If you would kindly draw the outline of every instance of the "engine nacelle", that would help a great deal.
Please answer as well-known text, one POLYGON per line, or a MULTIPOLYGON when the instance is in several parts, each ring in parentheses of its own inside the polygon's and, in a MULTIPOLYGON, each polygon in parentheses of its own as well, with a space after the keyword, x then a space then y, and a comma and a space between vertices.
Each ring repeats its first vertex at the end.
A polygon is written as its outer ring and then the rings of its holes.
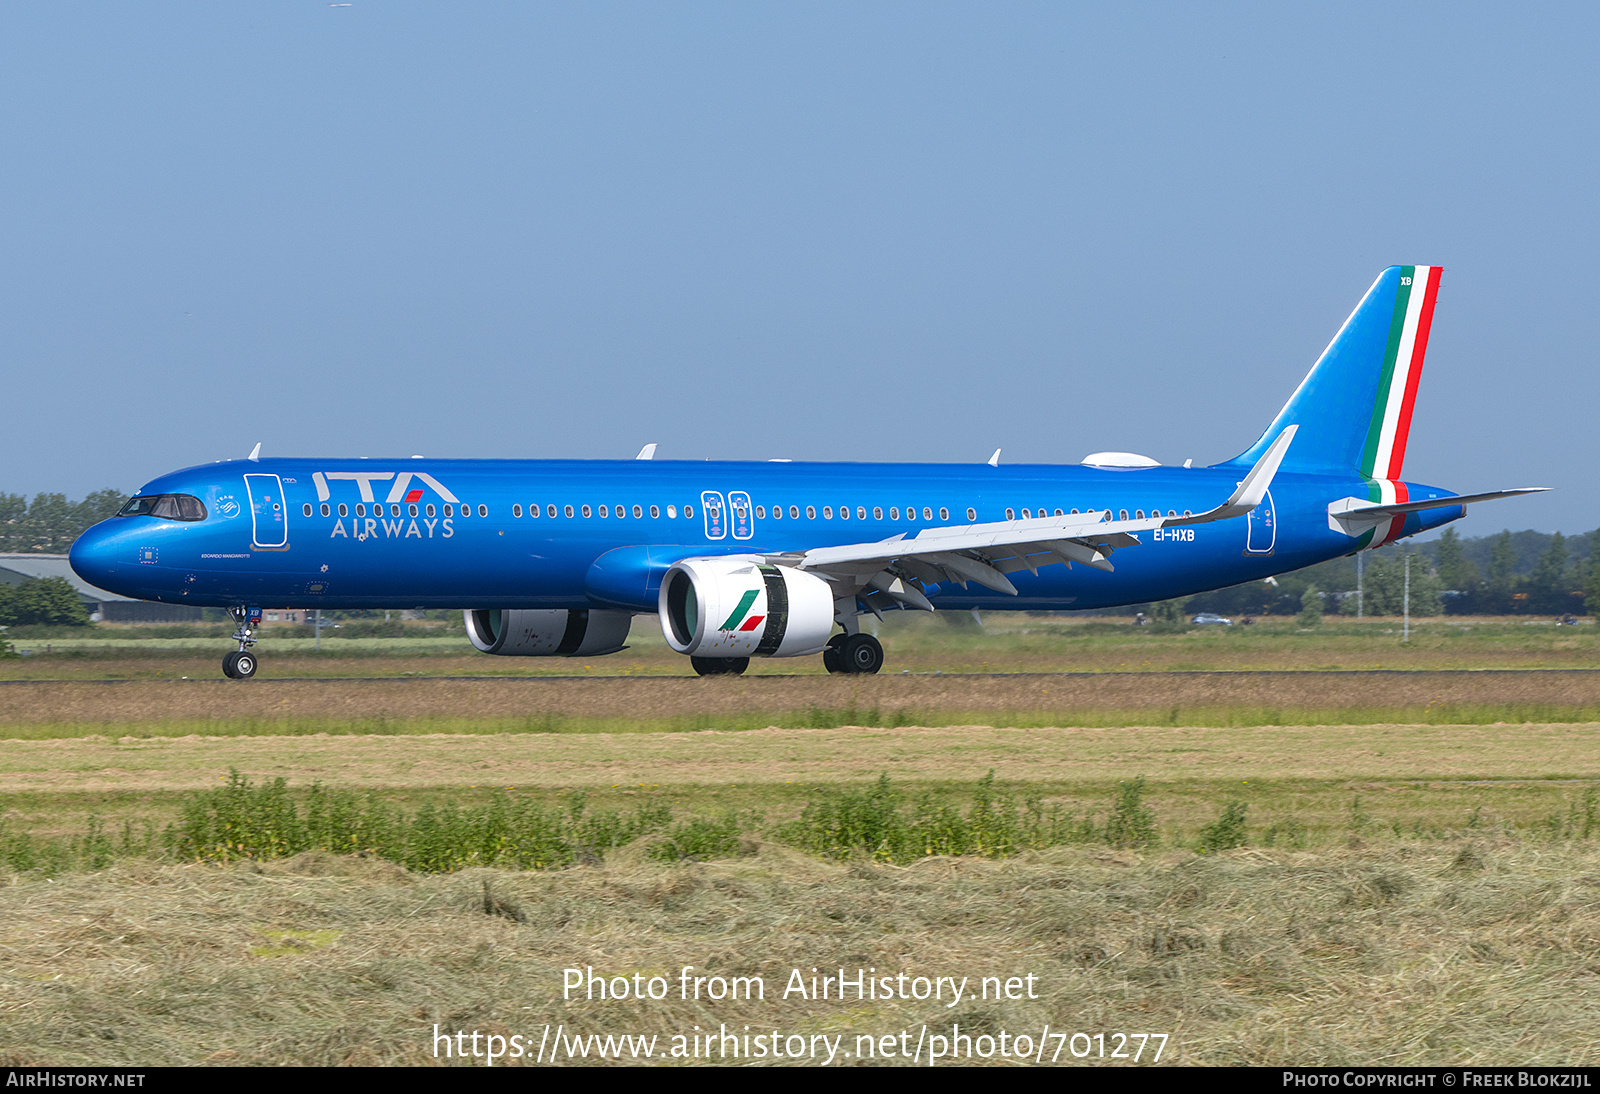
POLYGON ((598 656, 624 649, 633 613, 595 610, 464 610, 464 622, 469 639, 479 651, 491 654, 515 656, 598 656))
POLYGON ((695 558, 674 563, 661 580, 658 610, 665 639, 676 652, 703 657, 726 658, 803 656, 822 651, 834 626, 834 595, 829 585, 815 575, 788 567, 769 566, 738 558, 695 558))

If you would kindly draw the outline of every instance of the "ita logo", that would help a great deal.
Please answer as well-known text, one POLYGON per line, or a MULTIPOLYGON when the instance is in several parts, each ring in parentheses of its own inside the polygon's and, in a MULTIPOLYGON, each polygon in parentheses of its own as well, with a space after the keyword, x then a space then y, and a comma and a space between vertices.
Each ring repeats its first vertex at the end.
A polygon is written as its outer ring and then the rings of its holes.
POLYGON ((221 495, 216 500, 216 509, 223 517, 235 517, 240 511, 239 504, 232 495, 221 495))

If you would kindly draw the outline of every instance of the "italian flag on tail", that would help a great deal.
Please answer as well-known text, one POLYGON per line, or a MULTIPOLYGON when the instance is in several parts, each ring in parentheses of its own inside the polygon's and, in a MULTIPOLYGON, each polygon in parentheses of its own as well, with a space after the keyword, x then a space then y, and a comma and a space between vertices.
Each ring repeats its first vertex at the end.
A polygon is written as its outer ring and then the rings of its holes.
POLYGON ((1378 480, 1399 480, 1438 290, 1441 266, 1402 266, 1386 350, 1366 442, 1359 470, 1367 477, 1378 480))

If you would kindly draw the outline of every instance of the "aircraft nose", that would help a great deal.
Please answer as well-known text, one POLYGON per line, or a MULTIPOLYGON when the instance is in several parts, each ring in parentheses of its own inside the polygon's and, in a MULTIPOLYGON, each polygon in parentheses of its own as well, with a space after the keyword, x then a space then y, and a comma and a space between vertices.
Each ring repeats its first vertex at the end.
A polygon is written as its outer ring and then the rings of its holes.
POLYGON ((118 536, 108 520, 93 526, 80 535, 73 543, 69 551, 69 563, 76 574, 91 585, 112 591, 117 567, 116 552, 118 536))

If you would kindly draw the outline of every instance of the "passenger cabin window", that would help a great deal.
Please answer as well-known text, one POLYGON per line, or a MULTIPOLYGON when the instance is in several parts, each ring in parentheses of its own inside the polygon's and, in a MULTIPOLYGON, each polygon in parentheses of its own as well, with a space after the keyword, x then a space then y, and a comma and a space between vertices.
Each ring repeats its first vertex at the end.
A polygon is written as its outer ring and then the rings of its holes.
POLYGON ((522 507, 520 503, 517 503, 512 505, 512 514, 514 518, 520 518, 522 515, 522 507))
POLYGON ((582 515, 585 519, 591 518, 593 514, 591 506, 587 504, 584 504, 581 509, 582 515))
POLYGON ((1144 513, 1142 509, 1135 509, 1135 519, 1142 520, 1144 519, 1144 513))
POLYGON ((789 515, 791 519, 799 519, 799 507, 792 505, 789 509, 789 515))
POLYGON ((570 503, 564 506, 564 514, 566 518, 571 519, 574 515, 574 508, 570 503))
POLYGON ((366 509, 364 503, 357 503, 355 509, 357 517, 364 517, 366 514, 366 509))
POLYGON ((931 507, 924 507, 923 512, 923 519, 931 521, 933 518, 933 511, 931 507))
MULTIPOLYGON (((430 518, 436 517, 436 506, 432 503, 428 503, 425 508, 426 515, 430 518)), ((533 507, 531 510, 531 514, 535 516, 537 515, 537 508, 533 507)))
POLYGON ((408 504, 408 515, 414 518, 419 515, 419 507, 415 504, 408 504))
POLYGON ((806 518, 812 520, 816 519, 816 510, 814 506, 808 506, 806 508, 806 518))
POLYGON ((303 516, 310 517, 313 515, 313 507, 311 503, 303 503, 303 516))
POLYGON ((338 516, 341 518, 347 517, 349 513, 347 505, 344 503, 340 503, 338 507, 338 516))
POLYGON ((1006 520, 1012 520, 1016 519, 1014 510, 1010 508, 1005 509, 1006 520))
POLYGON ((668 519, 676 519, 677 516, 676 507, 672 505, 668 505, 666 512, 668 519))
POLYGON ((632 508, 632 514, 635 519, 641 519, 643 515, 643 511, 642 506, 636 504, 632 508))
POLYGON ((609 508, 605 505, 599 505, 599 516, 602 518, 609 518, 609 508))
MULTIPOLYGON (((555 518, 558 514, 557 506, 553 504, 547 505, 546 514, 548 518, 555 518)), ((449 507, 446 505, 446 516, 449 516, 449 507)), ((569 510, 567 515, 571 515, 569 510)))
POLYGON ((857 518, 862 520, 866 519, 866 511, 865 507, 859 506, 857 508, 857 518))
POLYGON ((874 507, 873 512, 873 520, 883 520, 883 511, 881 507, 874 507))
POLYGON ((483 504, 478 505, 478 517, 487 517, 488 513, 488 507, 483 504))
POLYGON ((1023 508, 1021 514, 1023 519, 1031 519, 1031 510, 1027 508, 1023 508))
POLYGON ((765 507, 761 505, 757 505, 755 508, 755 514, 757 519, 765 519, 765 507))
POLYGON ((832 519, 832 506, 823 506, 823 515, 824 519, 832 519))
POLYGON ((1119 511, 1120 515, 1120 519, 1125 521, 1129 519, 1128 511, 1124 509, 1119 511))
POLYGON ((658 505, 650 505, 650 515, 652 519, 658 519, 660 515, 660 511, 658 505))
POLYGON ((899 509, 896 505, 889 508, 889 518, 892 520, 899 520, 899 509))
POLYGON ((683 508, 683 515, 685 519, 693 519, 693 509, 692 505, 685 505, 683 508))

